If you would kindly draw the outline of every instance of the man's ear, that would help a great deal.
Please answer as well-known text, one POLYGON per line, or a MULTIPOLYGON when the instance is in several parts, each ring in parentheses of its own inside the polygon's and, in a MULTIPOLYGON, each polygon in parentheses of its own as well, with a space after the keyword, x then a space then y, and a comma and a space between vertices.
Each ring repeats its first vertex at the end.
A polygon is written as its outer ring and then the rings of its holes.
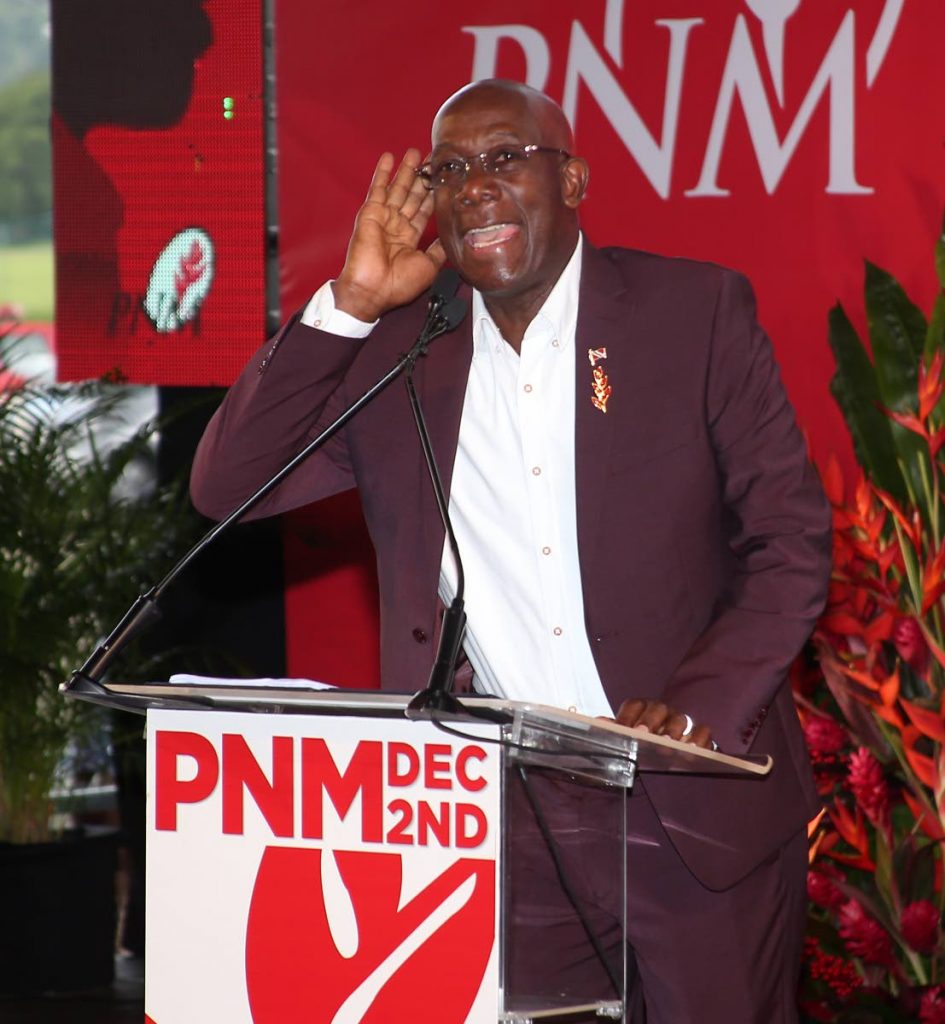
POLYGON ((576 208, 582 201, 586 193, 589 179, 589 168, 585 160, 579 157, 570 157, 562 166, 561 171, 562 195, 565 205, 571 208, 576 208))

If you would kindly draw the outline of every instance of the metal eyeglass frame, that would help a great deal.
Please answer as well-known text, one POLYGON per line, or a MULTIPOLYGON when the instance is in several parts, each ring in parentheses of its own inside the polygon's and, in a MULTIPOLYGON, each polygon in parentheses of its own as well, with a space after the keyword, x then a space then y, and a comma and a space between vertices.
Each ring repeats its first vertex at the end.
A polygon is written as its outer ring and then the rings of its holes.
MULTIPOLYGON (((571 154, 564 149, 536 144, 528 144, 523 146, 497 145, 484 152, 467 157, 460 156, 450 157, 451 161, 462 162, 465 168, 460 179, 452 183, 434 180, 432 173, 432 163, 428 161, 421 165, 415 172, 428 190, 444 187, 457 189, 464 185, 474 162, 478 161, 485 174, 503 175, 502 165, 494 162, 501 154, 510 152, 523 155, 526 163, 531 154, 538 152, 554 153, 563 156, 566 160, 571 159, 571 154)), ((509 167, 516 166, 514 161, 509 167)))

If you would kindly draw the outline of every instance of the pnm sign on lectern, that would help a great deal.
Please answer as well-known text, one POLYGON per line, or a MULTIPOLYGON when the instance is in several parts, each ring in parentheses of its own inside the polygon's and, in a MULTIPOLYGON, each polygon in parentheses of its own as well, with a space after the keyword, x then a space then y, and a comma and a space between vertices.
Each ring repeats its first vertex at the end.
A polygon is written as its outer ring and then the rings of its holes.
POLYGON ((233 1024, 385 1024, 402 1019, 433 1024, 494 1024, 498 997, 497 916, 498 827, 500 790, 497 748, 474 737, 494 737, 491 727, 463 727, 470 740, 449 736, 429 724, 384 719, 253 715, 162 711, 149 713, 148 932, 146 1006, 152 1024, 189 1024, 198 1019, 233 1024))

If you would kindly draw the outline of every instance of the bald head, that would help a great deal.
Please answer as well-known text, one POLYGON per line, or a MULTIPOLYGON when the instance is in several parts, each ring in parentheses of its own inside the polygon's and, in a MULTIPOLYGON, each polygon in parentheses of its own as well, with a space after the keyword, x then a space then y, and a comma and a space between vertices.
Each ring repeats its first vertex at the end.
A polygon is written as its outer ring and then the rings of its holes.
POLYGON ((574 145, 573 135, 569 122, 560 106, 543 93, 519 82, 500 79, 488 79, 464 86, 447 99, 441 106, 434 118, 432 128, 432 143, 436 146, 443 121, 449 115, 456 113, 474 113, 491 109, 506 109, 509 115, 531 126, 535 143, 572 152, 574 145))

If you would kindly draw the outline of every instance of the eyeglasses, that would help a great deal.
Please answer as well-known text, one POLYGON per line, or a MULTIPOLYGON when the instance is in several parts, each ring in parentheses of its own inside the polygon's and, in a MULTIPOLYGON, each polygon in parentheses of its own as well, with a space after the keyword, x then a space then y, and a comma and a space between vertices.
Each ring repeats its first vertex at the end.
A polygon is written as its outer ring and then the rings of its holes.
POLYGON ((479 162, 485 174, 505 178, 512 178, 524 169, 533 153, 554 153, 570 160, 570 154, 562 149, 534 144, 520 146, 501 145, 471 157, 449 156, 430 161, 418 168, 417 172, 427 189, 446 188, 455 191, 462 187, 466 180, 474 162, 479 162))

